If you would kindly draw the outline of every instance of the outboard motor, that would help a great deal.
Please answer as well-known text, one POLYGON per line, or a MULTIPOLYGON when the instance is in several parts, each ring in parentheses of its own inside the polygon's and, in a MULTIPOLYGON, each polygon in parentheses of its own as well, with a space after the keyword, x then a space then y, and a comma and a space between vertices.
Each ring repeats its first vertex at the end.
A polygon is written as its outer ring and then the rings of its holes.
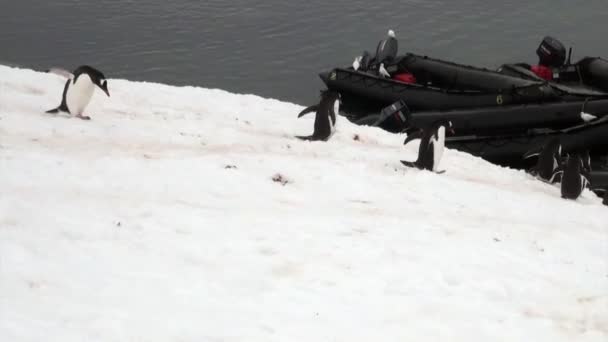
POLYGON ((399 128, 405 124, 410 113, 410 111, 406 104, 403 100, 400 100, 382 109, 379 117, 373 126, 378 126, 388 118, 392 117, 397 121, 399 128))
POLYGON ((562 43, 556 39, 549 36, 546 36, 541 43, 537 49, 536 52, 539 58, 539 64, 543 66, 550 67, 559 67, 563 66, 566 60, 566 50, 562 43))
POLYGON ((562 43, 555 39, 549 36, 546 36, 537 49, 536 52, 539 58, 539 64, 531 66, 530 69, 533 72, 539 77, 546 80, 553 80, 553 68, 558 68, 564 65, 566 58, 566 50, 562 43))
POLYGON ((390 30, 388 32, 388 38, 379 42, 378 46, 377 46, 375 62, 379 64, 388 62, 396 58, 398 49, 398 42, 395 36, 394 31, 390 30))

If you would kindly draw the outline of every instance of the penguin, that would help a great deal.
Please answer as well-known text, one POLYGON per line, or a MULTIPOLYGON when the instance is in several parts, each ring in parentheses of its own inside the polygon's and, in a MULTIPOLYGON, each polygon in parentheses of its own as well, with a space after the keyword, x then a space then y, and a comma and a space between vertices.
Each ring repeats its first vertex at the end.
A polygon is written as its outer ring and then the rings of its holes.
POLYGON ((604 194, 603 201, 602 203, 607 206, 608 206, 608 190, 605 190, 604 194))
POLYGON ((529 171, 534 175, 544 181, 552 183, 559 181, 556 176, 554 178, 555 172, 562 163, 562 155, 561 157, 562 149, 561 140, 558 136, 550 139, 542 146, 540 150, 531 150, 524 155, 524 159, 535 157, 537 157, 537 164, 529 171))
POLYGON ((589 170, 588 170, 583 157, 579 153, 575 153, 567 156, 562 166, 556 170, 556 174, 561 174, 561 197, 567 199, 577 199, 589 182, 589 170))
POLYGON ((421 139, 417 160, 415 162, 405 161, 402 160, 401 163, 409 167, 415 167, 419 169, 429 170, 438 173, 442 173, 446 170, 440 171, 438 169, 439 163, 443 154, 445 143, 445 135, 446 127, 453 135, 454 131, 450 120, 442 119, 435 122, 426 129, 409 134, 404 143, 404 145, 415 139, 421 139))
POLYGON ((335 131, 336 116, 339 112, 340 101, 341 97, 337 91, 329 90, 330 89, 321 91, 321 99, 319 104, 308 107, 298 114, 298 118, 312 112, 316 112, 313 135, 307 136, 297 136, 297 139, 313 141, 327 141, 335 131))
POLYGON ((49 110, 45 113, 50 113, 55 114, 61 111, 69 113, 83 120, 90 120, 90 117, 83 115, 83 112, 90 101, 94 91, 94 87, 97 86, 105 92, 108 97, 110 96, 107 86, 107 81, 103 73, 96 69, 86 65, 84 65, 77 68, 68 78, 63 91, 61 103, 57 108, 49 110))

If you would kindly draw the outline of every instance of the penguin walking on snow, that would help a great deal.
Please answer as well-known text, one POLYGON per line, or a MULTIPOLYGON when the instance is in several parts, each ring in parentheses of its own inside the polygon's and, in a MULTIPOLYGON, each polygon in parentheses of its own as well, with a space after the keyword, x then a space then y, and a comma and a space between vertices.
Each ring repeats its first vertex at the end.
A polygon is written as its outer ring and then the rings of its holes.
POLYGON ((327 89, 321 92, 321 99, 319 104, 308 107, 299 113, 298 118, 312 112, 316 113, 315 118, 313 135, 307 136, 297 136, 297 138, 304 140, 316 141, 320 140, 323 141, 327 141, 335 131, 336 116, 339 112, 340 100, 340 94, 336 91, 327 89))
POLYGON ((542 146, 540 150, 533 150, 528 152, 524 155, 524 159, 535 157, 537 157, 537 161, 536 166, 532 168, 531 173, 541 179, 548 182, 553 183, 559 181, 558 177, 553 177, 556 173, 556 171, 562 163, 562 155, 561 157, 562 149, 560 137, 555 137, 550 139, 542 146))
POLYGON ((585 154, 581 155, 577 153, 566 156, 566 157, 562 166, 556 170, 556 174, 561 174, 561 197, 567 199, 577 199, 589 182, 589 174, 590 170, 586 161, 585 154))
POLYGON ((438 173, 442 173, 446 170, 439 171, 438 167, 445 147, 445 134, 446 128, 453 134, 452 122, 444 119, 437 121, 424 130, 409 134, 404 143, 404 145, 415 139, 421 139, 417 160, 413 162, 401 160, 401 163, 409 167, 415 167, 419 169, 429 170, 438 173))
POLYGON ((107 86, 107 81, 103 73, 92 67, 84 65, 79 67, 71 74, 67 73, 68 78, 63 91, 61 103, 57 108, 47 111, 47 113, 57 113, 61 111, 69 113, 81 119, 88 120, 91 118, 82 114, 89 103, 94 93, 95 86, 97 86, 105 92, 108 97, 110 96, 107 86))

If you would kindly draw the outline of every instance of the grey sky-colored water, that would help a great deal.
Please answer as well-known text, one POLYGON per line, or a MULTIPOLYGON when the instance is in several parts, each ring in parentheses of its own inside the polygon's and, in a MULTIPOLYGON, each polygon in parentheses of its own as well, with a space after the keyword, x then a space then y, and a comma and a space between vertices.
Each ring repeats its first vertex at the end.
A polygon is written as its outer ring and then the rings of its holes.
POLYGON ((41 69, 51 66, 62 66, 71 69, 81 64, 90 64, 99 68, 110 77, 219 88, 238 93, 250 93, 304 104, 314 100, 323 86, 317 75, 319 71, 352 63, 353 58, 364 50, 373 50, 389 28, 395 29, 400 45, 400 52, 409 51, 469 64, 494 67, 506 62, 535 62, 535 48, 544 35, 553 35, 574 48, 574 59, 587 55, 608 57, 607 31, 608 3, 604 0, 569 1, 565 0, 508 0, 502 1, 468 0, 343 1, 235 0, 231 1, 151 0, 144 1, 90 0, 0 0, 0 62, 41 69))

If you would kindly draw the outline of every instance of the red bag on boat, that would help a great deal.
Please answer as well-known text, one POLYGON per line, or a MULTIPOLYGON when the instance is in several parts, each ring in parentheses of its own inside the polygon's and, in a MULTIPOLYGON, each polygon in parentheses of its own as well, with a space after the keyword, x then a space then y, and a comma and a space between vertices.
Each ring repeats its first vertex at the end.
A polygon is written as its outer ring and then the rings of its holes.
POLYGON ((533 65, 535 66, 531 66, 531 71, 541 78, 542 78, 546 80, 553 80, 553 73, 551 69, 549 67, 541 65, 533 65))
POLYGON ((413 74, 409 73, 402 73, 398 74, 395 74, 393 77, 394 80, 399 81, 405 83, 411 84, 415 84, 416 83, 416 79, 413 74))

